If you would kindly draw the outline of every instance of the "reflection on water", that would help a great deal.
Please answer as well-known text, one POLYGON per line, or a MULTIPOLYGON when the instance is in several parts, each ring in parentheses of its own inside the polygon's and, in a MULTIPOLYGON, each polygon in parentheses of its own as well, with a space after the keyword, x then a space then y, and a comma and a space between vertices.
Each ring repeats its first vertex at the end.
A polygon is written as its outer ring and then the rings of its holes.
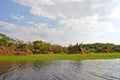
POLYGON ((0 80, 120 80, 120 60, 118 59, 114 60, 87 60, 83 61, 77 60, 60 60, 42 61, 35 61, 31 62, 27 61, 19 62, 0 62, 0 80))
POLYGON ((13 62, 0 62, 0 75, 7 73, 12 67, 13 62))

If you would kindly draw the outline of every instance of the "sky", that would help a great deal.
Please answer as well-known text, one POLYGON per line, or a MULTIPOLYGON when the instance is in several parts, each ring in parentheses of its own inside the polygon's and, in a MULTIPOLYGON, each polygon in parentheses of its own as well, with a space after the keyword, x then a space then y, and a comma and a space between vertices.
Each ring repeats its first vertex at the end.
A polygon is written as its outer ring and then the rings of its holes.
POLYGON ((61 45, 66 46, 70 44, 83 43, 109 43, 120 44, 120 0, 0 0, 0 32, 5 34, 15 39, 18 39, 26 42, 29 41, 42 40, 46 42, 49 42, 53 44, 57 44, 61 45))

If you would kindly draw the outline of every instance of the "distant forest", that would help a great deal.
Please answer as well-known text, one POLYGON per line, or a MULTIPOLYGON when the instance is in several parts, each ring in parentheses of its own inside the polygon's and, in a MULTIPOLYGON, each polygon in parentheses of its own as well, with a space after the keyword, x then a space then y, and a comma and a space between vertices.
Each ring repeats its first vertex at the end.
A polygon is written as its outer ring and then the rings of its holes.
POLYGON ((22 53, 22 55, 31 54, 50 54, 54 53, 55 54, 59 53, 60 55, 60 53, 73 54, 82 53, 80 54, 85 53, 85 54, 94 53, 109 53, 120 52, 120 45, 117 45, 109 43, 99 43, 87 44, 79 43, 81 44, 76 43, 76 45, 69 45, 68 47, 64 47, 60 45, 48 43, 40 40, 37 40, 32 42, 28 42, 26 43, 22 41, 13 39, 14 38, 10 38, 10 37, 5 35, 5 34, 0 33, 0 54, 5 54, 3 55, 9 54, 13 54, 13 53, 17 55, 21 55, 22 53))

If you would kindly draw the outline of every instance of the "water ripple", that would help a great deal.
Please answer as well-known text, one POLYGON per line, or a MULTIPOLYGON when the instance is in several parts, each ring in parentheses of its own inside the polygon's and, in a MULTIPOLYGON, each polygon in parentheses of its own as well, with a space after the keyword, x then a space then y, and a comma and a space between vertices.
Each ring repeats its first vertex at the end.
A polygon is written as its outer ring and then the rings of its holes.
MULTIPOLYGON (((120 80, 120 60, 118 59, 114 60, 87 60, 83 61, 77 60, 60 60, 42 61, 35 61, 31 62, 27 61, 21 62, 14 62, 9 64, 9 67, 8 64, 3 64, 3 61, 2 64, 4 67, 4 69, 0 68, 1 73, 0 78, 0 80, 120 80)), ((0 64, 1 66, 1 61, 0 64)))

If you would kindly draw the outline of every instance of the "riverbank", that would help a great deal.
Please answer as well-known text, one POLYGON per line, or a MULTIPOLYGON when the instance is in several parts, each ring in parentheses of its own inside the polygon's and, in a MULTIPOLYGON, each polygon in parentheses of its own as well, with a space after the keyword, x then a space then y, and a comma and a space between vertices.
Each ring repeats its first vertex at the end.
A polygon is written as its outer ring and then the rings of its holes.
POLYGON ((39 60, 86 60, 101 59, 113 59, 120 58, 120 53, 92 53, 90 54, 39 54, 24 56, 17 56, 13 55, 5 56, 0 56, 0 61, 11 61, 9 60, 15 61, 30 60, 30 61, 39 60))

